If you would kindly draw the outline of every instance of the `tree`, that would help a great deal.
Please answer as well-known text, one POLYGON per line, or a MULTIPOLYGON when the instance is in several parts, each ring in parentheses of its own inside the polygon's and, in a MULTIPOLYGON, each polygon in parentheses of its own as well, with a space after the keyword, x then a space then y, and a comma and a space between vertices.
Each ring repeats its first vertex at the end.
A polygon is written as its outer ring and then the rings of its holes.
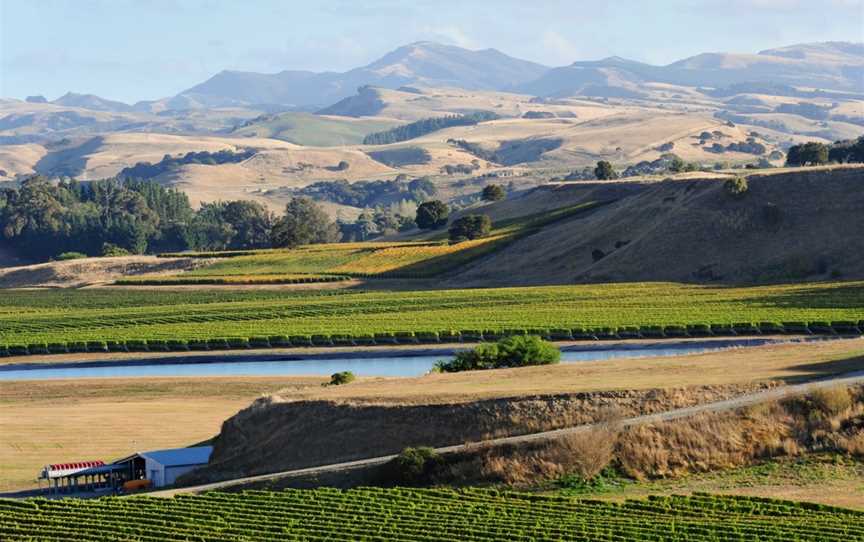
POLYGON ((830 162, 843 163, 856 163, 864 162, 864 135, 854 140, 838 141, 831 145, 828 158, 830 162))
POLYGON ((293 199, 287 204, 284 216, 277 220, 272 229, 271 238, 273 247, 281 247, 294 248, 301 245, 335 242, 339 240, 339 228, 313 200, 305 197, 298 197, 293 199))
POLYGON ((491 202, 498 201, 505 199, 506 193, 504 189, 499 185, 491 184, 484 187, 481 196, 483 200, 491 202))
POLYGON ((829 149, 826 145, 816 142, 810 142, 793 146, 791 146, 787 154, 786 166, 797 166, 818 165, 827 163, 829 156, 829 149))
POLYGON ((683 172, 686 166, 685 162, 678 156, 673 154, 671 161, 668 166, 668 171, 675 173, 683 172))
POLYGON ((229 223, 235 232, 229 243, 229 249, 247 249, 264 248, 270 246, 270 236, 274 219, 271 213, 261 203, 245 200, 240 200, 227 203, 222 210, 223 221, 229 223))
POLYGON ((446 225, 449 217, 449 207, 438 199, 425 202, 418 206, 415 221, 417 225, 420 229, 437 229, 446 225))
POLYGON ((229 246, 236 233, 232 225, 228 223, 223 219, 225 204, 224 202, 203 203, 186 230, 185 236, 188 246, 193 249, 210 251, 215 250, 224 250, 229 246))
POLYGON ((340 161, 336 167, 337 172, 338 171, 343 171, 348 170, 350 166, 349 162, 348 162, 344 160, 340 161))
POLYGON ((608 180, 617 179, 618 175, 610 162, 604 160, 597 162, 594 172, 596 178, 600 180, 608 180))
POLYGON ((480 238, 487 236, 491 230, 491 219, 486 215, 466 215, 453 222, 449 229, 449 240, 456 242, 480 238))

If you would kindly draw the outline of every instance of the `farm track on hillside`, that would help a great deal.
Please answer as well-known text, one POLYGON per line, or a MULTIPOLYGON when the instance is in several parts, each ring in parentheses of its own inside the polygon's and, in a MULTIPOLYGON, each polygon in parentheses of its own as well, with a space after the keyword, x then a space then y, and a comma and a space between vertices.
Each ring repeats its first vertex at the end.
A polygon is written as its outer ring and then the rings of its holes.
MULTIPOLYGON (((864 383, 864 370, 816 381, 792 385, 788 385, 744 395, 730 399, 657 413, 632 417, 619 422, 622 428, 677 420, 692 417, 696 415, 729 411, 765 402, 774 401, 808 393, 818 389, 823 389, 838 386, 850 386, 864 383)), ((167 497, 182 494, 222 490, 275 481, 290 478, 344 472, 383 465, 395 458, 395 454, 378 457, 241 478, 194 486, 151 492, 150 496, 167 497)), ((438 454, 449 454, 470 451, 479 447, 490 447, 523 444, 548 440, 590 431, 594 426, 590 424, 528 434, 504 437, 469 443, 435 448, 438 454)))

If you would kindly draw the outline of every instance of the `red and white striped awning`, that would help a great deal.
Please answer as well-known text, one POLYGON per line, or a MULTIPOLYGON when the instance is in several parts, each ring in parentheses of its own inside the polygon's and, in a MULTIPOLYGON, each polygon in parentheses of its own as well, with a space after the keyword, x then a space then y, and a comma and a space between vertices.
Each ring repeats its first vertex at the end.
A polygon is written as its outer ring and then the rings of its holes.
POLYGON ((42 473, 42 477, 49 479, 67 476, 81 471, 96 467, 100 467, 105 465, 104 461, 98 460, 93 461, 86 461, 67 463, 46 465, 42 473))

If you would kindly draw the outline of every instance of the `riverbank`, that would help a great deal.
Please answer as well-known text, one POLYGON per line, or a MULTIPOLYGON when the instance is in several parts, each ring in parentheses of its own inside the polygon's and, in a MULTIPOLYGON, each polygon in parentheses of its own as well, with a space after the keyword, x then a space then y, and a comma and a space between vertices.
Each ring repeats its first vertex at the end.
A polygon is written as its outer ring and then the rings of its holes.
MULTIPOLYGON (((142 365, 195 364, 225 362, 278 361, 295 361, 338 358, 345 359, 358 359, 427 356, 453 356, 457 351, 472 348, 474 343, 444 343, 432 345, 392 345, 277 348, 173 353, 159 352, 128 352, 76 353, 33 356, 13 356, 0 359, 0 372, 33 368, 112 367, 142 365)), ((707 350, 789 343, 809 342, 833 340, 838 337, 769 335, 758 338, 728 338, 635 339, 610 341, 555 341, 563 352, 590 352, 616 350, 673 349, 682 346, 703 347, 707 350)))
POLYGON ((547 397, 564 394, 601 392, 605 390, 644 390, 683 389, 695 386, 728 386, 778 382, 802 382, 864 368, 864 340, 842 340, 736 348, 687 356, 626 359, 527 368, 434 375, 412 378, 359 378, 349 385, 321 387, 328 377, 251 377, 99 378, 88 379, 0 381, 0 430, 4 446, 0 447, 0 492, 35 487, 34 476, 44 464, 97 459, 112 460, 134 451, 193 445, 217 435, 224 421, 259 397, 276 394, 280 401, 310 401, 318 403, 405 405, 451 404, 498 398, 547 397))

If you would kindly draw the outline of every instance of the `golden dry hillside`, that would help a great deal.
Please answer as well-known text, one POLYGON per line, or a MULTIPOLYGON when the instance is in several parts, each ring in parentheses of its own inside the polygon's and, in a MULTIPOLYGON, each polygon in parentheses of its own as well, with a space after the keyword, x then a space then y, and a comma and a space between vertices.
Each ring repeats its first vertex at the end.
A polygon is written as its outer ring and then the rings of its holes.
MULTIPOLYGON (((592 166, 599 160, 608 160, 620 169, 673 152, 684 160, 709 167, 770 161, 774 166, 783 164, 783 150, 793 143, 812 140, 825 142, 860 135, 864 101, 846 97, 834 101, 753 93, 718 96, 692 88, 664 83, 645 83, 637 97, 566 96, 552 99, 507 92, 414 86, 397 90, 369 87, 315 114, 291 112, 261 115, 249 109, 191 110, 171 113, 96 111, 53 104, 32 104, 10 100, 0 103, 0 136, 19 143, 0 145, 0 182, 36 173, 89 180, 110 177, 140 162, 158 163, 166 154, 175 157, 188 153, 253 150, 254 157, 238 162, 208 165, 200 163, 173 166, 154 180, 186 191, 194 204, 221 199, 254 199, 278 211, 292 195, 291 190, 320 181, 392 179, 401 174, 432 178, 445 198, 472 195, 486 182, 480 176, 497 174, 521 189, 592 166), (387 145, 362 145, 364 135, 419 120, 486 110, 500 118, 469 126, 455 126, 387 145), (824 110, 829 120, 809 119, 806 107, 824 110), (743 152, 735 146, 751 142, 761 146, 761 152, 743 152)), ((332 204, 327 207, 333 216, 352 217, 360 211, 332 204)))
POLYGON ((608 202, 591 213, 555 223, 496 252, 453 277, 453 285, 532 284, 669 280, 685 282, 782 282, 836 278, 859 278, 864 276, 864 242, 860 209, 864 206, 864 192, 860 191, 864 172, 860 166, 759 172, 747 176, 748 190, 741 196, 732 196, 725 186, 730 177, 690 174, 678 178, 632 181, 568 183, 540 187, 520 198, 476 208, 470 212, 484 212, 496 219, 590 201, 608 202))

